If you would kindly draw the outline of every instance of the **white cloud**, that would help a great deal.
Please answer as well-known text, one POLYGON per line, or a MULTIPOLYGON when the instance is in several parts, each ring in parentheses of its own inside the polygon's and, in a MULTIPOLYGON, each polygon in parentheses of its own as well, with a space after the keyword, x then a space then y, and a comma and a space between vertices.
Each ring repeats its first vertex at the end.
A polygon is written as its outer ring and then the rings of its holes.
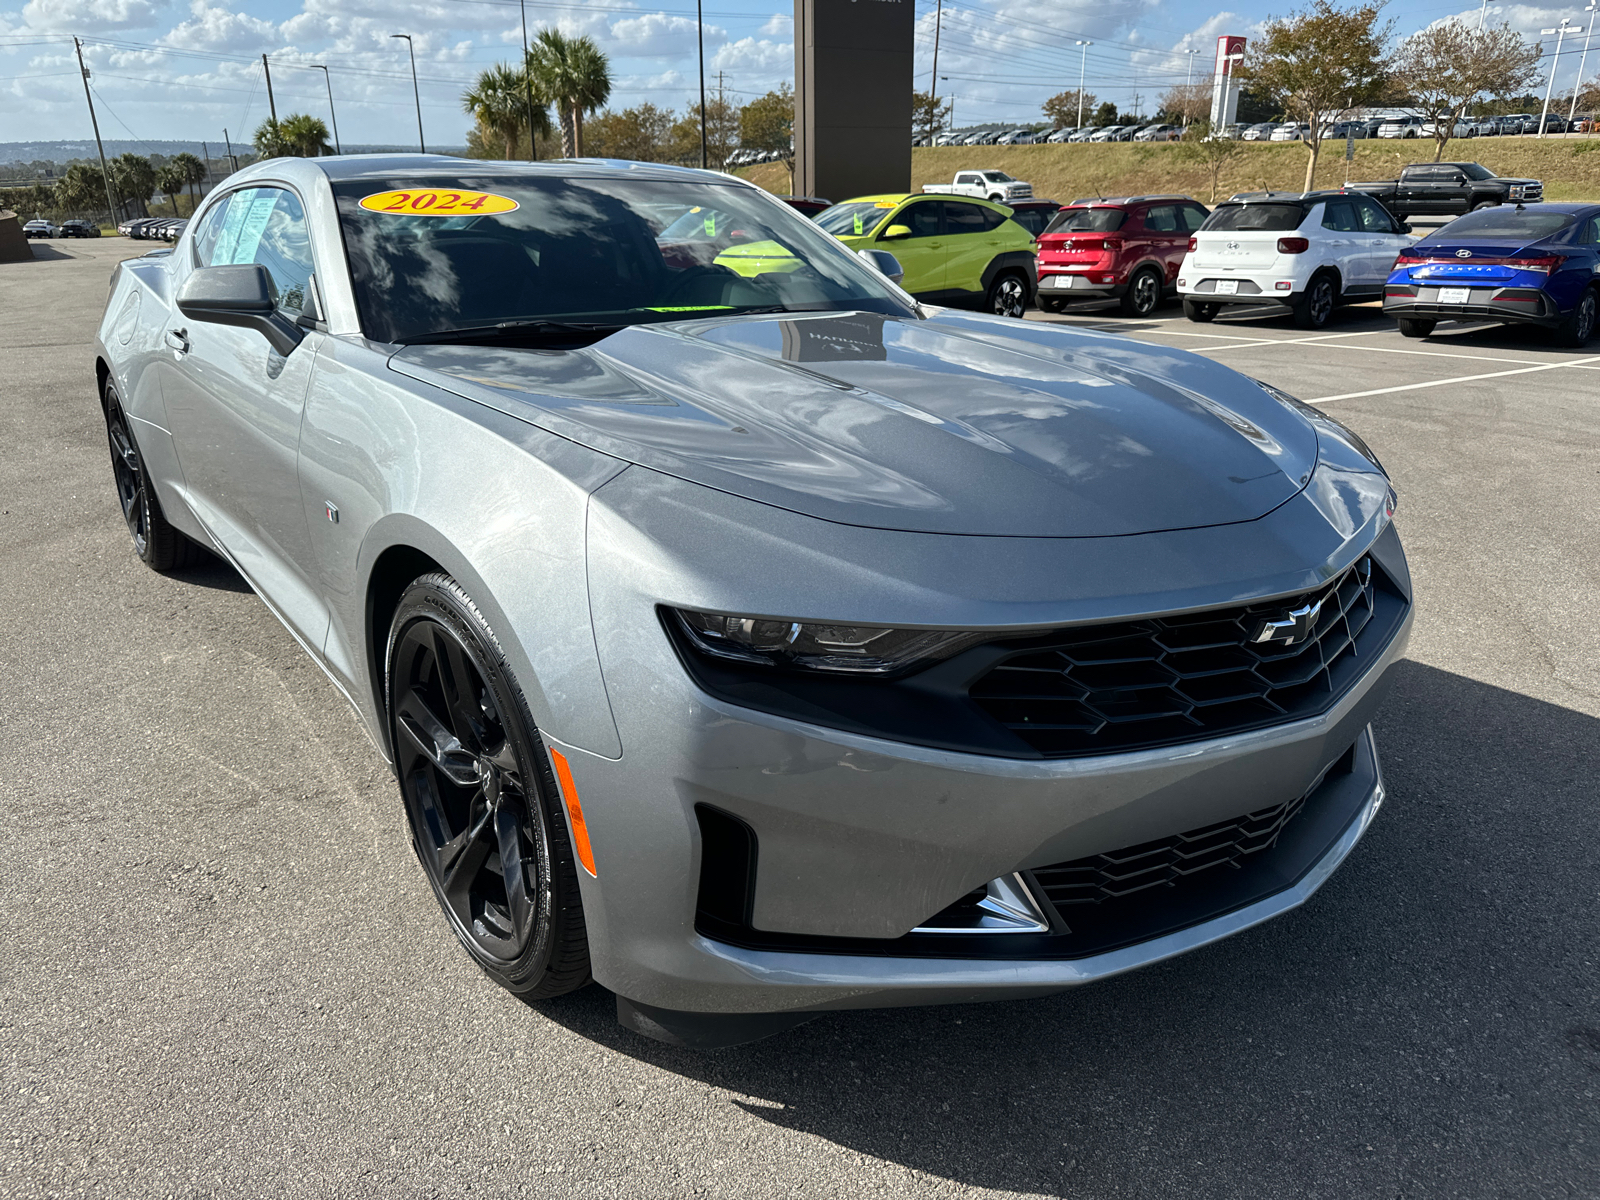
POLYGON ((711 69, 757 73, 763 75, 775 72, 792 71, 794 59, 793 43, 779 43, 747 37, 723 46, 707 60, 711 69))
POLYGON ((156 16, 167 7, 167 0, 29 0, 21 12, 23 26, 31 30, 74 30, 92 32, 146 27, 152 24, 156 16))
POLYGON ((761 26, 759 32, 762 36, 769 37, 792 38, 793 30, 793 18, 791 14, 775 13, 761 26))

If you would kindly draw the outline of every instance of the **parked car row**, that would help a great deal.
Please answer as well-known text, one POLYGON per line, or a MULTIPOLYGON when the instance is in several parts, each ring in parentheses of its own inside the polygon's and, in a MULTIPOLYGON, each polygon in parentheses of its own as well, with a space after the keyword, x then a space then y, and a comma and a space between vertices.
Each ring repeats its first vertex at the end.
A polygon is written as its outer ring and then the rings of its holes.
POLYGON ((118 225, 118 234, 139 240, 152 240, 175 241, 189 222, 184 218, 147 217, 131 219, 118 225))

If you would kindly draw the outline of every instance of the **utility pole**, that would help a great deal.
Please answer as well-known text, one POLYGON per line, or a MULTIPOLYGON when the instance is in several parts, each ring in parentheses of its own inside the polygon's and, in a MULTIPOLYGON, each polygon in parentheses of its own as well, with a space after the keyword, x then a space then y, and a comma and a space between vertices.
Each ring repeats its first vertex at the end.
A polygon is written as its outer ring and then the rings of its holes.
POLYGON ((412 73, 418 125, 420 153, 426 154, 425 141, 423 134, 422 114, 420 104, 420 93, 418 88, 414 54, 414 48, 411 35, 403 34, 390 35, 392 39, 402 39, 407 41, 412 73))
POLYGON ((231 141, 229 137, 228 130, 224 127, 224 131, 226 155, 230 164, 230 173, 237 172, 238 168, 238 164, 236 158, 231 150, 231 141))
POLYGON ((330 107, 330 118, 333 126, 332 130, 335 141, 336 153, 342 155, 342 148, 339 138, 333 98, 331 90, 331 76, 327 66, 313 64, 310 69, 322 70, 325 76, 330 107))
POLYGON ((207 142, 202 141, 203 155, 203 163, 205 171, 205 177, 202 183, 202 187, 211 183, 210 156, 207 142))
POLYGON ((708 166, 706 122, 705 76, 703 40, 703 0, 697 0, 697 34, 699 69, 701 142, 701 168, 705 170, 708 166))
POLYGON ((274 129, 276 129, 277 122, 274 97, 270 75, 270 68, 268 64, 268 56, 263 54, 262 59, 269 102, 269 109, 274 129))
POLYGON ((525 0, 519 0, 521 15, 523 51, 523 68, 530 142, 530 162, 537 159, 534 128, 534 111, 531 74, 528 61, 528 42, 525 0))
POLYGON ((937 95, 938 68, 937 64, 941 29, 942 25, 942 0, 937 0, 935 40, 933 52, 933 68, 930 80, 930 91, 932 98, 936 101, 937 95))
POLYGON ((111 220, 114 226, 117 221, 117 208, 112 194, 111 179, 105 157, 89 84, 90 71, 84 65, 81 42, 75 35, 74 42, 96 142, 108 203, 111 220))
POLYGON ((1084 91, 1086 72, 1086 60, 1087 48, 1093 45, 1092 41, 1078 40, 1075 44, 1081 48, 1080 71, 1080 79, 1077 128, 1083 128, 1084 91))

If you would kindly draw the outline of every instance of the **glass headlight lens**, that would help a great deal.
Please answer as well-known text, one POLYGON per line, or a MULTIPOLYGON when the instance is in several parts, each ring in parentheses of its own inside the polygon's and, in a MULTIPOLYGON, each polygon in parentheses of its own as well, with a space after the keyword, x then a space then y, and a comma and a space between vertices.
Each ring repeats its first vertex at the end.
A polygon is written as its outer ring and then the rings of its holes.
POLYGON ((756 618, 674 609, 674 615, 694 646, 708 655, 742 662, 834 672, 885 675, 924 666, 950 657, 972 645, 994 638, 993 633, 904 629, 756 618))

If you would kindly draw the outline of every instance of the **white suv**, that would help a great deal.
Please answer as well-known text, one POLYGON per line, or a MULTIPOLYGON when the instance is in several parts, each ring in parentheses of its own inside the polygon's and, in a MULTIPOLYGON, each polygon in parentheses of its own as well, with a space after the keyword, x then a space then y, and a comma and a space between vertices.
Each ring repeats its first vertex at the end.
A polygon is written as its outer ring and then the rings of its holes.
POLYGON ((1340 303, 1380 298, 1398 252, 1418 240, 1376 200, 1356 192, 1322 191, 1302 194, 1286 192, 1242 193, 1217 206, 1194 236, 1178 274, 1177 286, 1187 318, 1201 323, 1213 320, 1224 305, 1286 305, 1301 328, 1322 328, 1340 303))

